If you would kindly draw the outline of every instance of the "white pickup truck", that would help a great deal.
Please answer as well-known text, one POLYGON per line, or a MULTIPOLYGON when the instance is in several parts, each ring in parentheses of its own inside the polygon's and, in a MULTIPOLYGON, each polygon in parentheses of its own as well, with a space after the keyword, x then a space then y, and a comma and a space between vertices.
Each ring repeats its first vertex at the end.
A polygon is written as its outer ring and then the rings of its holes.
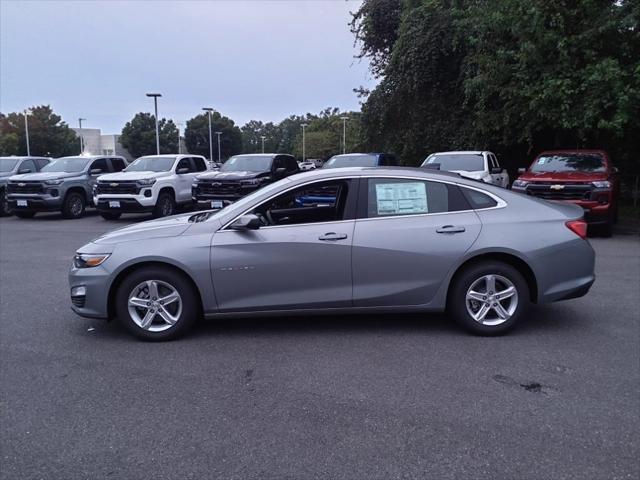
POLYGON ((205 158, 197 155, 151 155, 138 158, 121 172, 98 176, 94 191, 94 202, 101 216, 106 219, 117 219, 122 213, 151 212, 155 218, 173 215, 179 205, 191 206, 191 188, 196 176, 209 170, 205 158))
POLYGON ((449 171, 457 173, 464 177, 485 182, 506 188, 509 186, 509 176, 506 169, 501 168, 496 157, 492 152, 486 151, 451 151, 434 153, 428 156, 421 166, 427 168, 438 165, 440 170, 445 171, 449 171))

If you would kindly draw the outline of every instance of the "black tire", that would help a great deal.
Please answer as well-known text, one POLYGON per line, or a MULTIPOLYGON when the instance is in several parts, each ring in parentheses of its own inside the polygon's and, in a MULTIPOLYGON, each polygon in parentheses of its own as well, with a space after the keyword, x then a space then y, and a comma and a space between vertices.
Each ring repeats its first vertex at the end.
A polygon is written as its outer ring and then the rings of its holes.
POLYGON ((66 195, 63 203, 61 211, 63 218, 70 219, 75 219, 80 218, 84 215, 86 206, 86 202, 84 196, 77 192, 71 192, 66 195))
POLYGON ((24 211, 14 210, 13 214, 17 217, 23 219, 29 219, 34 217, 36 213, 37 212, 31 211, 24 211))
MULTIPOLYGON (((119 286, 115 298, 115 309, 118 320, 129 332, 141 340, 150 341, 166 341, 178 338, 186 333, 200 316, 201 308, 199 299, 190 280, 185 275, 170 268, 156 267, 145 267, 134 271, 125 277, 119 286), (167 328, 161 331, 152 331, 139 326, 129 312, 129 297, 140 284, 149 281, 155 281, 169 285, 180 294, 181 310, 174 325, 167 326, 157 312, 153 318, 152 328, 167 328)), ((150 310, 137 310, 139 317, 150 310)), ((159 298, 163 297, 162 287, 158 287, 159 298)))
POLYGON ((103 219, 108 220, 116 220, 120 218, 121 214, 121 212, 100 212, 100 215, 103 219))
POLYGON ((4 216, 8 216, 12 214, 12 210, 8 202, 6 195, 6 192, 3 188, 0 192, 0 217, 4 216))
POLYGON ((513 328, 515 324, 519 321, 530 302, 530 292, 526 281, 521 273, 509 264, 497 261, 487 261, 473 264, 467 267, 456 275, 453 281, 448 299, 447 312, 463 327, 473 334, 485 336, 501 335, 513 328), (497 292, 504 291, 510 284, 514 287, 517 295, 500 300, 491 297, 497 292), (489 275, 496 276, 495 283, 496 287, 493 293, 486 291, 486 281, 480 280, 489 275), (473 292, 477 292, 476 287, 482 293, 487 293, 478 299, 467 302, 467 293, 473 285, 473 292), (483 323, 474 319, 469 310, 479 315, 482 308, 489 308, 483 323), (498 303, 510 316, 504 320, 500 319, 494 307, 498 303), (484 283, 485 290, 481 290, 484 283), (516 303, 512 304, 514 298, 516 303))
POLYGON ((173 197, 174 196, 167 192, 162 192, 159 196, 153 211, 153 218, 159 218, 169 216, 174 214, 176 209, 176 205, 173 197))

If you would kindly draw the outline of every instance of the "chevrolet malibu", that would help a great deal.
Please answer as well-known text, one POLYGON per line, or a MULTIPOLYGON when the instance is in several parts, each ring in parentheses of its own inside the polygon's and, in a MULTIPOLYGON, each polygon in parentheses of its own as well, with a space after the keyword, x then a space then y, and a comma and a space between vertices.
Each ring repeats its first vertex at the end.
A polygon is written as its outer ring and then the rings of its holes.
POLYGON ((145 340, 168 340, 184 334, 200 317, 295 315, 323 313, 446 312, 468 330, 479 335, 503 334, 522 318, 529 302, 544 303, 584 296, 594 281, 594 251, 588 243, 582 209, 574 205, 544 201, 465 179, 451 172, 390 168, 325 169, 294 175, 264 187, 221 210, 180 215, 133 225, 106 234, 77 250, 69 277, 72 309, 83 317, 116 318, 134 335, 145 340))

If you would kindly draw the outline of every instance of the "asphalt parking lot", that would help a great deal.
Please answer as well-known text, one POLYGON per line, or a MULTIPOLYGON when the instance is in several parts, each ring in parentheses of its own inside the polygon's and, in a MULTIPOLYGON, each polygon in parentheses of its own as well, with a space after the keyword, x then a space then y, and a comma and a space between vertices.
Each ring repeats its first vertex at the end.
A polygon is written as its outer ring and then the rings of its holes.
POLYGON ((143 217, 127 217, 110 223, 94 214, 80 220, 62 220, 58 214, 42 214, 31 220, 0 218, 0 371, 1 395, 0 476, 4 479, 297 478, 389 479, 393 478, 632 479, 640 477, 640 364, 638 303, 640 282, 640 236, 629 232, 591 240, 597 254, 597 280, 589 295, 580 299, 533 308, 526 322, 510 335, 498 339, 469 336, 442 316, 329 317, 203 321, 188 338, 175 342, 152 344, 135 341, 115 324, 79 318, 70 311, 66 276, 75 249, 99 234, 143 217))

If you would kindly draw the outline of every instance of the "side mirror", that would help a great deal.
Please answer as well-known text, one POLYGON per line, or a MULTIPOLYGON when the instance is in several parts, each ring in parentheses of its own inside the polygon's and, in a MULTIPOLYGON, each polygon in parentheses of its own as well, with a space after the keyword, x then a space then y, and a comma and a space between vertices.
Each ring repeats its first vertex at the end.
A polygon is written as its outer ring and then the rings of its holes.
POLYGON ((21 169, 18 171, 18 175, 19 174, 33 173, 31 169, 29 168, 23 168, 25 169, 21 169))
POLYGON ((260 220, 256 215, 252 214, 245 214, 238 218, 229 225, 230 228, 236 230, 254 230, 259 229, 262 224, 260 220))
POLYGON ((182 168, 178 168, 176 171, 177 174, 184 174, 189 173, 190 169, 187 167, 180 167, 182 168))
POLYGON ((517 171, 519 175, 524 174, 526 172, 526 168, 518 168, 518 170, 517 171))
POLYGON ((492 167, 491 170, 491 174, 501 174, 502 172, 502 168, 498 167, 492 167))
POLYGON ((103 170, 99 168, 93 168, 95 169, 90 169, 90 175, 98 175, 103 173, 103 170))
POLYGON ((286 168, 282 167, 275 169, 275 174, 279 176, 283 176, 286 172, 286 168))

